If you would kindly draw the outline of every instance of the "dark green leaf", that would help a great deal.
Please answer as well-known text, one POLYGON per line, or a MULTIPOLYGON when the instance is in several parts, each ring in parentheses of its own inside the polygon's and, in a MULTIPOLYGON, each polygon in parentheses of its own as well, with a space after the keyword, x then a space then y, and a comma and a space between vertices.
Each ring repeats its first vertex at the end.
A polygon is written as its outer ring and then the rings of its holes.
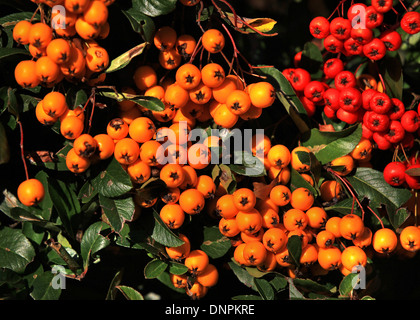
POLYGON ((394 228, 398 228, 402 218, 396 214, 398 209, 409 200, 412 195, 410 190, 390 186, 383 178, 383 173, 374 169, 358 167, 354 175, 346 177, 354 189, 360 200, 366 197, 369 201, 369 206, 373 209, 380 208, 383 206, 387 213, 390 221, 394 228))
POLYGON ((300 258, 302 251, 302 241, 300 237, 296 235, 292 235, 289 239, 288 237, 287 246, 287 248, 289 253, 289 257, 291 258, 293 264, 297 266, 300 266, 300 258))
POLYGON ((339 291, 341 296, 347 296, 347 297, 351 295, 351 293, 356 286, 358 282, 357 283, 358 276, 359 278, 359 273, 351 273, 344 277, 344 278, 340 283, 339 287, 339 291))
POLYGON ((231 243, 230 239, 226 237, 221 234, 218 227, 216 226, 209 227, 205 226, 203 232, 203 241, 200 247, 203 251, 207 253, 211 258, 215 259, 224 256, 231 247, 231 243))
POLYGON ((119 198, 110 198, 99 194, 99 203, 113 230, 119 233, 123 227, 125 221, 131 221, 133 217, 135 210, 135 206, 133 200, 131 196, 119 198))
POLYGON ((18 273, 22 273, 30 262, 32 262, 35 256, 35 251, 32 245, 28 239, 24 236, 21 230, 17 229, 12 229, 8 227, 4 227, 4 228, 0 230, 0 267, 10 269, 18 273))
POLYGON ((301 61, 300 62, 299 67, 304 69, 308 71, 311 75, 313 79, 321 78, 322 74, 321 67, 323 63, 323 59, 322 54, 319 48, 314 43, 310 42, 306 42, 302 51, 301 61))
POLYGON ((19 48, 0 48, 0 60, 6 58, 14 56, 30 56, 30 54, 27 50, 19 48))
POLYGON ((132 189, 133 186, 130 178, 127 173, 122 167, 120 163, 113 157, 109 162, 105 169, 98 173, 92 180, 92 186, 97 189, 98 193, 106 197, 117 197, 125 194, 132 189))
POLYGON ((152 17, 156 17, 167 14, 171 12, 175 9, 177 1, 175 0, 133 0, 133 8, 142 13, 148 16, 152 17))
POLYGON ((110 244, 110 240, 102 235, 101 231, 110 227, 107 224, 101 221, 99 221, 90 225, 83 235, 81 242, 81 256, 84 262, 84 266, 85 270, 89 265, 90 259, 94 254, 108 246, 110 244))
POLYGON ((158 213, 154 210, 153 211, 153 215, 155 220, 155 224, 153 229, 152 238, 159 243, 165 246, 172 247, 177 247, 185 243, 184 242, 183 240, 182 240, 169 229, 166 225, 161 219, 158 213))
POLYGON ((169 262, 169 267, 168 271, 172 274, 179 275, 184 274, 188 271, 188 267, 185 264, 172 261, 169 262))
POLYGON ((232 261, 231 260, 228 264, 240 282, 247 286, 247 287, 251 288, 256 291, 258 291, 255 285, 254 281, 254 277, 249 274, 246 270, 241 267, 236 263, 232 261))
POLYGON ((6 134, 6 132, 2 123, 0 123, 0 165, 6 163, 8 163, 10 159, 10 152, 8 140, 6 134))
POLYGON ((36 277, 32 284, 33 288, 32 292, 30 293, 31 297, 35 300, 58 300, 61 294, 62 290, 62 284, 55 286, 54 283, 56 281, 65 281, 65 278, 50 271, 46 271, 36 277))
POLYGON ((122 11, 129 21, 133 30, 141 35, 145 41, 150 42, 153 38, 155 31, 155 26, 154 22, 152 18, 140 12, 140 11, 133 7, 128 10, 124 10, 122 11))
POLYGON ((273 288, 268 281, 262 278, 254 278, 254 284, 262 298, 264 299, 262 300, 274 300, 275 294, 273 288))
POLYGON ((145 266, 144 273, 146 279, 153 279, 158 277, 161 273, 165 271, 168 266, 169 265, 165 262, 159 259, 153 259, 145 266))
POLYGON ((385 84, 386 91, 389 96, 393 98, 402 99, 404 82, 403 81, 403 73, 401 59, 399 54, 387 54, 380 62, 380 66, 379 68, 384 80, 385 84))
POLYGON ((271 67, 266 67, 258 69, 260 73, 268 77, 268 81, 272 83, 277 91, 276 93, 281 103, 282 103, 297 127, 301 133, 303 133, 309 130, 309 120, 305 109, 302 103, 293 88, 289 82, 282 73, 278 69, 271 67))
POLYGON ((295 169, 291 168, 290 187, 292 191, 298 188, 299 188, 303 187, 311 191, 311 192, 316 198, 319 194, 319 191, 302 177, 302 175, 298 172, 295 169))

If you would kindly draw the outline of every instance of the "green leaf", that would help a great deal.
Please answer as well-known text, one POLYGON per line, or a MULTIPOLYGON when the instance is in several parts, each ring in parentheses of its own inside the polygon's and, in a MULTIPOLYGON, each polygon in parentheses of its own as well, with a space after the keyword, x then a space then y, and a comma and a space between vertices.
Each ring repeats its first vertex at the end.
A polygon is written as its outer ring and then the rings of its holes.
POLYGON ((319 190, 318 190, 302 177, 302 175, 294 169, 292 167, 291 169, 290 185, 291 191, 292 191, 298 188, 299 188, 303 187, 307 189, 316 197, 319 195, 319 190))
POLYGON ((169 264, 169 270, 168 268, 169 273, 177 275, 181 275, 186 273, 188 270, 188 268, 185 264, 172 261, 170 261, 169 264))
POLYGON ((18 273, 23 273, 27 265, 32 262, 35 256, 35 251, 31 243, 23 234, 21 230, 17 229, 12 229, 8 227, 4 227, 4 228, 0 230, 0 267, 10 269, 18 273))
POLYGON ((135 95, 124 93, 125 94, 113 92, 101 91, 100 94, 105 97, 113 99, 118 101, 129 100, 134 102, 150 110, 155 111, 163 111, 165 107, 163 102, 159 99, 155 97, 149 96, 139 95, 135 95))
POLYGON ((254 284, 262 298, 264 299, 262 300, 274 300, 275 294, 273 288, 268 281, 262 278, 254 278, 254 284))
MULTIPOLYGON (((50 271, 46 271, 36 277, 32 284, 33 289, 30 295, 34 300, 58 300, 60 296, 62 291, 61 286, 54 288, 53 284, 55 280, 58 275, 57 275, 50 271)), ((63 281, 63 277, 61 277, 60 280, 63 281)))
POLYGON ((267 81, 271 82, 277 90, 276 94, 278 98, 283 105, 290 116, 301 133, 307 132, 310 128, 309 124, 309 120, 305 109, 302 103, 291 85, 284 75, 278 69, 271 67, 258 68, 258 72, 268 77, 267 81))
POLYGON ((6 132, 2 123, 0 123, 0 165, 6 163, 8 163, 10 159, 10 150, 8 141, 7 137, 6 132))
POLYGON ((0 48, 0 60, 3 59, 15 56, 30 56, 30 54, 27 50, 19 48, 0 48))
POLYGON ((54 207, 57 211, 63 225, 69 234, 73 235, 73 227, 71 223, 72 218, 77 214, 80 213, 81 208, 77 196, 72 188, 72 186, 62 181, 48 177, 48 192, 54 207))
POLYGON ((84 266, 85 270, 88 267, 90 259, 94 254, 108 246, 110 244, 110 240, 102 235, 101 236, 101 231, 110 227, 107 224, 101 221, 99 221, 90 225, 83 235, 81 242, 81 256, 84 262, 84 266))
POLYGON ((235 151, 234 153, 235 163, 228 165, 231 170, 232 171, 238 174, 245 176, 257 177, 266 175, 266 172, 263 161, 262 161, 257 157, 254 156, 250 153, 246 151, 235 151))
POLYGON ((322 54, 319 48, 314 43, 310 42, 306 42, 302 51, 301 61, 300 62, 299 67, 304 69, 308 71, 311 75, 312 79, 316 79, 321 77, 322 75, 321 67, 323 63, 323 59, 322 54))
POLYGON ((379 68, 380 72, 383 76, 384 81, 387 94, 392 98, 396 98, 401 100, 403 95, 403 84, 404 86, 403 77, 403 73, 401 59, 398 53, 392 53, 394 54, 389 53, 382 59, 381 59, 379 68))
POLYGON ((233 300, 246 300, 253 301, 257 300, 258 301, 262 300, 261 296, 253 295, 238 295, 231 298, 233 300))
POLYGON ((258 291, 255 285, 254 281, 254 277, 249 274, 245 269, 241 267, 236 263, 232 261, 231 260, 228 264, 233 272, 241 283, 242 283, 248 287, 254 289, 252 290, 258 291))
POLYGON ((302 242, 301 238, 297 235, 293 235, 288 239, 287 244, 287 248, 289 253, 289 257, 290 257, 292 261, 291 262, 298 267, 300 266, 300 258, 302 251, 302 242))
POLYGON ((124 296, 127 300, 144 300, 144 298, 142 294, 136 290, 134 288, 122 285, 118 285, 120 286, 116 286, 116 287, 124 296))
POLYGON ((357 280, 359 276, 359 273, 351 273, 346 276, 343 279, 340 283, 339 288, 339 292, 341 296, 343 296, 348 297, 356 286, 357 284, 357 280))
POLYGON ((100 195, 107 197, 117 197, 125 194, 132 189, 133 186, 130 178, 127 173, 122 167, 120 163, 113 157, 112 157, 107 166, 95 176, 92 180, 92 186, 97 190, 100 195))
POLYGON ((70 109, 73 109, 78 106, 81 105, 85 104, 88 99, 88 97, 84 89, 80 89, 76 86, 72 86, 66 93, 66 102, 70 109))
POLYGON ((155 26, 154 22, 152 18, 144 14, 135 8, 134 7, 127 10, 122 11, 129 21, 133 30, 137 33, 139 33, 146 42, 150 42, 153 38, 155 31, 155 26))
POLYGON ((166 15, 174 10, 176 6, 177 0, 133 0, 133 8, 142 13, 148 16, 153 17, 157 17, 162 15, 166 15))
MULTIPOLYGON (((27 21, 31 20, 32 16, 33 16, 33 12, 19 12, 15 13, 12 13, 8 15, 4 16, 0 18, 0 25, 3 27, 14 25, 18 22, 22 20, 27 20, 27 21)), ((34 22, 39 20, 39 14, 38 14, 33 17, 32 21, 34 22)))
POLYGON ((231 247, 231 243, 230 239, 221 234, 217 226, 213 226, 209 227, 205 226, 203 232, 203 241, 200 247, 203 251, 207 253, 211 258, 215 259, 224 256, 231 247))
POLYGON ((105 72, 108 73, 114 72, 119 70, 123 68, 128 65, 133 58, 139 55, 143 52, 145 48, 148 44, 149 43, 145 42, 134 47, 127 51, 111 61, 109 66, 106 70, 105 72))
POLYGON ((158 213, 154 210, 153 209, 153 214, 155 221, 155 223, 151 237, 157 242, 165 246, 172 247, 176 247, 181 246, 185 242, 179 238, 173 231, 169 229, 166 225, 161 219, 158 213))
POLYGON ((113 230, 118 233, 122 230, 125 221, 131 221, 135 211, 135 207, 134 202, 131 196, 120 198, 110 198, 99 194, 99 203, 113 230))
POLYGON ((329 143, 323 148, 318 150, 314 153, 317 159, 323 164, 327 163, 342 156, 349 154, 357 145, 362 137, 362 127, 360 123, 359 125, 355 126, 355 130, 345 137, 339 138, 329 143))
POLYGON ((361 124, 357 124, 341 131, 329 132, 331 131, 321 131, 317 128, 313 128, 310 132, 306 133, 302 139, 302 145, 308 147, 322 164, 325 164, 337 158, 345 155, 351 152, 359 142, 362 136, 362 129, 361 124))
POLYGON ((144 275, 146 279, 153 279, 158 277, 161 273, 165 271, 168 266, 169 265, 165 262, 159 259, 153 259, 146 265, 144 271, 144 275))
POLYGON ((399 216, 397 210, 410 199, 412 194, 409 189, 398 188, 390 186, 383 178, 383 173, 374 169, 358 167, 354 175, 346 177, 354 189, 360 200, 366 197, 369 201, 369 206, 373 209, 378 209, 383 206, 387 213, 391 224, 396 229, 400 226, 401 220, 401 216, 399 216))

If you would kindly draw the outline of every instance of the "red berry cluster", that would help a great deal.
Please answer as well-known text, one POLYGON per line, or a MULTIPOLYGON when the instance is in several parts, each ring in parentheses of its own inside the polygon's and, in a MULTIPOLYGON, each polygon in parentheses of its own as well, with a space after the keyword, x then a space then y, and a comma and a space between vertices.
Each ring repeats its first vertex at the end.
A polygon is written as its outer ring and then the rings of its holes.
MULTIPOLYGON (((349 70, 345 67, 353 56, 364 57, 373 65, 386 56, 387 51, 396 51, 401 48, 403 31, 411 35, 420 32, 420 13, 408 10, 402 14, 398 13, 393 6, 393 0, 372 0, 370 5, 353 2, 349 8, 346 17, 342 14, 334 18, 316 17, 309 23, 309 31, 314 38, 321 40, 322 47, 325 51, 323 64, 321 68, 322 76, 316 79, 312 78, 309 71, 300 66, 302 51, 296 55, 294 61, 294 68, 286 68, 282 73, 290 83, 297 94, 308 116, 313 117, 318 108, 322 110, 325 116, 333 120, 339 120, 351 125, 358 123, 362 124, 363 138, 372 142, 379 150, 394 150, 399 146, 408 149, 412 148, 416 137, 420 132, 420 109, 407 108, 401 100, 387 94, 385 83, 379 74, 379 79, 369 74, 360 74, 349 70), (399 18, 399 22, 392 26, 388 26, 384 21, 384 15, 390 11, 394 11, 399 18)), ((407 169, 420 167, 420 162, 416 160, 404 161, 393 161, 387 165, 384 171, 384 178, 391 186, 404 186, 413 189, 420 189, 420 177, 416 174, 409 174, 407 169)))

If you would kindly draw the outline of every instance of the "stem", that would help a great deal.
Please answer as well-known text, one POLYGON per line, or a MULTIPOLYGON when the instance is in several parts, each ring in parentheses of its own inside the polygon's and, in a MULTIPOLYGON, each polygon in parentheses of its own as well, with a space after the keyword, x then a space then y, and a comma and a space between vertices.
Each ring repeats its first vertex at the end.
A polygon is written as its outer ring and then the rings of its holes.
POLYGON ((362 212, 362 220, 364 220, 365 211, 364 210, 361 204, 351 187, 347 180, 339 175, 330 168, 328 168, 327 171, 332 174, 342 182, 346 187, 352 196, 354 201, 356 201, 360 208, 362 212))
POLYGON ((22 124, 20 120, 18 120, 17 123, 19 124, 20 132, 20 142, 21 156, 24 167, 26 179, 28 180, 29 178, 28 170, 27 165, 25 160, 24 149, 24 141, 23 128, 22 124))
POLYGON ((382 221, 379 216, 375 213, 373 209, 368 206, 367 207, 371 212, 372 213, 373 213, 380 223, 382 228, 384 228, 384 225, 382 221))
POLYGON ((77 275, 77 270, 79 267, 78 263, 74 260, 60 243, 56 242, 52 239, 46 240, 46 244, 54 250, 67 264, 70 270, 76 275, 77 275))

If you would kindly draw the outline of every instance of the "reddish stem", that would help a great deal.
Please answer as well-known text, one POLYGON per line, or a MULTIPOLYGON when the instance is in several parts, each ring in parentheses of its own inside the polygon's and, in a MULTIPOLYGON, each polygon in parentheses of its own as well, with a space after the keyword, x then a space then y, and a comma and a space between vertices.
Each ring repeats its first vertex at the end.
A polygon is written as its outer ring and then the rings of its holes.
POLYGON ((383 229, 384 227, 384 225, 382 221, 379 216, 375 213, 373 209, 368 206, 367 207, 374 215, 378 220, 380 223, 382 227, 383 229))
POLYGON ((25 158, 24 151, 24 141, 23 128, 22 124, 20 120, 18 120, 17 123, 19 124, 20 132, 20 142, 21 156, 24 167, 26 179, 28 180, 29 178, 28 170, 25 158))

